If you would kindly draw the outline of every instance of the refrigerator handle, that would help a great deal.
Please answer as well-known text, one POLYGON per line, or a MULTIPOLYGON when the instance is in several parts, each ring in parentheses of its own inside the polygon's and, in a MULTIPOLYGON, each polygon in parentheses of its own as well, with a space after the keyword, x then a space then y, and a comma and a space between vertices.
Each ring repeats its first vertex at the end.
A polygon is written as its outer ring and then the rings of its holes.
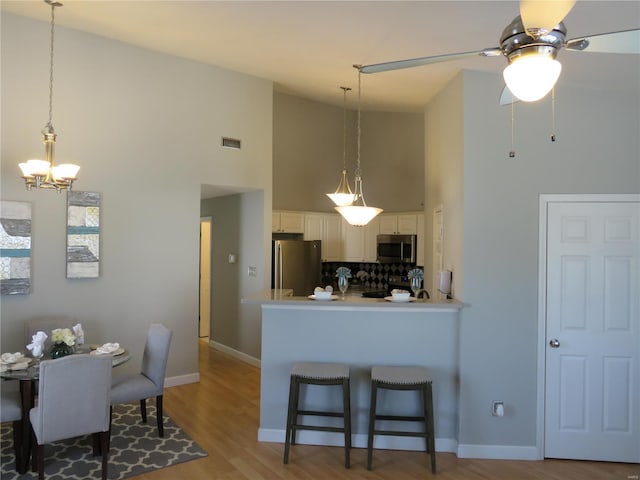
POLYGON ((278 264, 279 276, 279 286, 276 287, 282 290, 283 286, 283 259, 282 244, 278 242, 278 258, 279 266, 278 264))

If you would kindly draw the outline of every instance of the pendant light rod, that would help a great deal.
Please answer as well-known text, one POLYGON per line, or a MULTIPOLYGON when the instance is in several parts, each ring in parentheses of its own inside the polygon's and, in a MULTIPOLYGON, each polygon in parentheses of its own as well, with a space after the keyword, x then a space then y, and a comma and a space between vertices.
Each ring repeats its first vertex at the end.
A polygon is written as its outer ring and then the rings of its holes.
POLYGON ((347 177, 346 158, 346 120, 347 116, 346 99, 347 92, 352 89, 349 87, 340 86, 343 91, 343 167, 339 184, 335 192, 326 194, 334 203, 335 205, 339 206, 348 205, 352 203, 354 199, 354 195, 349 185, 349 182, 347 177))
POLYGON ((379 208, 367 206, 364 197, 361 169, 361 82, 362 66, 358 65, 353 65, 354 68, 358 69, 358 99, 357 122, 357 148, 356 159, 355 182, 355 190, 353 203, 350 205, 334 207, 342 215, 349 224, 356 226, 365 226, 375 217, 383 211, 379 208))

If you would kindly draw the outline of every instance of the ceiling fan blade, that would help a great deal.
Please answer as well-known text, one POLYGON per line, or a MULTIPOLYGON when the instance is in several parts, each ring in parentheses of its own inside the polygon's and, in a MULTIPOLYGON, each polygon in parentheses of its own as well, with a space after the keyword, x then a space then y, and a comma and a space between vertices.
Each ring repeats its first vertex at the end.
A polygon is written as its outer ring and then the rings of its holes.
POLYGON ((502 106, 509 105, 520 101, 516 96, 512 94, 512 93, 506 85, 505 85, 502 91, 500 98, 499 104, 502 106))
POLYGON ((409 59, 368 65, 359 66, 360 73, 376 73, 385 71, 396 70, 421 66, 429 64, 455 60, 462 58, 474 56, 483 56, 487 57, 502 56, 502 51, 498 48, 490 48, 479 51, 465 52, 432 56, 409 59))
POLYGON ((520 13, 523 24, 527 33, 535 37, 548 33, 566 17, 576 2, 576 0, 521 0, 520 5, 520 13))
POLYGON ((630 30, 592 35, 592 36, 573 39, 566 42, 565 48, 572 50, 593 52, 598 53, 621 53, 640 54, 640 29, 630 30))

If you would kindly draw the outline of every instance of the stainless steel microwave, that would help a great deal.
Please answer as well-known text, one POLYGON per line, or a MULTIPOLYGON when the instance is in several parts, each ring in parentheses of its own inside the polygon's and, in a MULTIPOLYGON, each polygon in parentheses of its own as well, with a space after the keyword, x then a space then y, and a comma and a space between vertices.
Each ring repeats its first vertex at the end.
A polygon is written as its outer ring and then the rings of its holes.
POLYGON ((377 235, 377 260, 381 263, 416 263, 416 253, 417 235, 377 235))

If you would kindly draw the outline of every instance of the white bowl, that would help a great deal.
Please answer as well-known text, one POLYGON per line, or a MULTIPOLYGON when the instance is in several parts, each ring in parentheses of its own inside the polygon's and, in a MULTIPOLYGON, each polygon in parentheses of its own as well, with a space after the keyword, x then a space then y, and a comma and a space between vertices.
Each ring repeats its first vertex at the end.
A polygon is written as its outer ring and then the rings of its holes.
POLYGON ((398 293, 392 293, 392 297, 394 301, 408 301, 410 296, 410 293, 408 292, 402 292, 398 293))
POLYGON ((332 292, 330 291, 315 291, 314 294, 315 298, 319 300, 328 300, 331 298, 332 292))

